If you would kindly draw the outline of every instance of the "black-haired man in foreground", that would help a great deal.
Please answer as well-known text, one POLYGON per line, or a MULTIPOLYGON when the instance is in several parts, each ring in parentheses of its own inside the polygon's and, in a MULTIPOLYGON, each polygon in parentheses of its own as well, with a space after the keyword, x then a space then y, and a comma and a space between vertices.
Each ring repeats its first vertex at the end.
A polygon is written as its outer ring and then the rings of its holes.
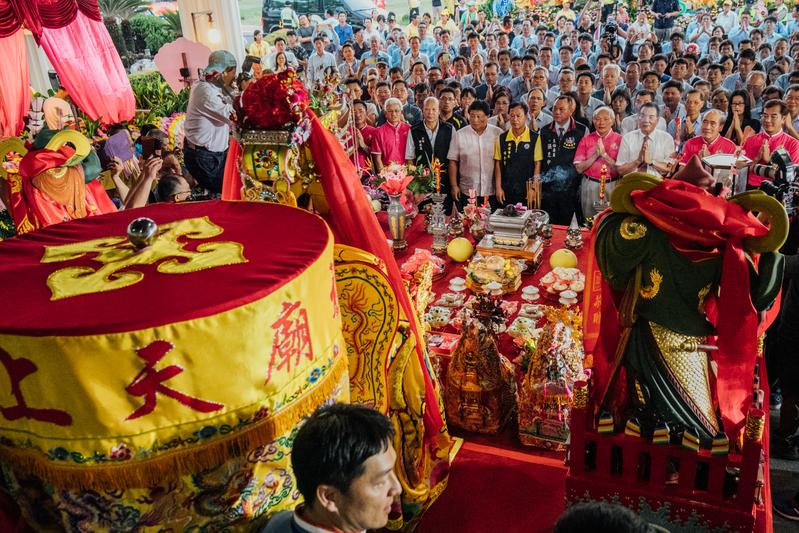
POLYGON ((333 531, 348 533, 362 532, 368 529, 380 529, 386 525, 393 501, 401 494, 401 486, 393 470, 396 458, 392 443, 394 431, 390 421, 382 414, 367 407, 347 404, 333 404, 319 409, 309 418, 298 432, 292 447, 292 464, 299 491, 306 501, 293 512, 287 511, 276 514, 264 528, 261 533, 315 533, 333 531))

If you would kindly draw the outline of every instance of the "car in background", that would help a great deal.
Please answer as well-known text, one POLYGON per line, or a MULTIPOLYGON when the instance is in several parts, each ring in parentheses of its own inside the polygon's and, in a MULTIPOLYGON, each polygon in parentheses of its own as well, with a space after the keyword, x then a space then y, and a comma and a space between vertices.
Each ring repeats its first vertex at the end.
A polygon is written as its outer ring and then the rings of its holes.
MULTIPOLYGON (((342 11, 346 13, 350 24, 363 26, 364 19, 371 17, 374 10, 384 15, 388 15, 386 11, 378 8, 372 0, 291 0, 292 7, 298 15, 305 14, 309 16, 318 15, 324 19, 324 14, 327 9, 331 9, 336 13, 342 11)), ((264 33, 268 34, 280 27, 280 12, 285 6, 287 0, 264 0, 262 11, 262 25, 264 33)))

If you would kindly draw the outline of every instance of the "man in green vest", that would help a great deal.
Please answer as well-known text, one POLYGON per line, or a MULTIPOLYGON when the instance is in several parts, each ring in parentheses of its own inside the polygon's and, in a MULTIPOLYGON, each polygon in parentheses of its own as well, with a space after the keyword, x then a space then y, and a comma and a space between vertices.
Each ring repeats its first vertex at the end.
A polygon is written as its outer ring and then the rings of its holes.
POLYGON ((496 193, 497 201, 503 205, 514 205, 518 203, 526 204, 526 187, 527 181, 540 178, 541 162, 543 158, 540 141, 537 133, 532 133, 526 124, 528 110, 526 104, 521 102, 511 103, 509 112, 510 130, 500 135, 496 142, 494 152, 496 193))

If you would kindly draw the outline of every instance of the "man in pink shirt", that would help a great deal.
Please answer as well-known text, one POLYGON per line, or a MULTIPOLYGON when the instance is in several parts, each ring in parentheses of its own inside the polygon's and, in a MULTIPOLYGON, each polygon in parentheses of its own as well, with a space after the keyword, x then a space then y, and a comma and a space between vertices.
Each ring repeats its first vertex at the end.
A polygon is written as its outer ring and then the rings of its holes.
POLYGON ((610 194, 614 187, 618 174, 616 170, 616 160, 621 144, 621 135, 611 130, 615 120, 615 112, 609 107, 603 106, 596 109, 593 116, 595 131, 583 137, 577 146, 574 161, 577 172, 583 175, 580 194, 583 217, 594 217, 600 210, 593 204, 600 199, 600 181, 604 172, 606 179, 604 200, 609 202, 610 194))
POLYGON ((680 160, 680 165, 685 165, 695 154, 701 158, 717 153, 730 154, 734 154, 737 149, 735 143, 720 134, 723 123, 723 116, 720 110, 714 109, 710 109, 703 117, 701 128, 701 135, 693 137, 685 142, 683 149, 683 154, 680 160))
POLYGON ((789 114, 786 104, 780 100, 770 100, 764 104, 761 117, 762 131, 749 137, 744 143, 743 148, 745 155, 752 160, 748 177, 748 187, 757 188, 766 177, 756 174, 752 171, 755 164, 770 164, 771 152, 783 147, 788 153, 793 161, 799 162, 799 142, 783 131, 785 119, 789 114))
POLYGON ((386 122, 375 130, 371 145, 371 150, 375 163, 376 174, 380 172, 384 167, 394 163, 405 164, 405 156, 407 137, 411 127, 402 120, 402 102, 396 98, 390 98, 385 102, 384 113, 386 122))

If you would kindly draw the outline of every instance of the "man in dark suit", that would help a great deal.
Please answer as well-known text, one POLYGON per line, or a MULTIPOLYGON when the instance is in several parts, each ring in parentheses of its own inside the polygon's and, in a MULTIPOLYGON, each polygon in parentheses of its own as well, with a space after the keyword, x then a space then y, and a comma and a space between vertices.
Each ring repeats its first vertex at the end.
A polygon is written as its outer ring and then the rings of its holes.
POLYGON ((487 64, 484 70, 484 76, 485 82, 475 87, 476 98, 484 100, 493 106, 494 94, 498 86, 498 78, 499 68, 496 63, 491 62, 487 64))
POLYGON ((423 120, 413 126, 409 133, 406 148, 406 159, 410 164, 431 168, 434 160, 440 165, 440 182, 441 192, 447 195, 444 205, 446 214, 450 212, 452 207, 448 171, 448 161, 447 157, 454 128, 451 124, 440 120, 439 100, 431 96, 425 99, 422 112, 423 120))
POLYGON ((553 122, 541 129, 541 144, 543 155, 541 179, 542 190, 542 208, 548 212, 551 224, 567 225, 571 222, 572 216, 577 213, 579 219, 579 196, 580 176, 575 167, 574 162, 577 146, 586 133, 585 126, 575 121, 572 116, 576 105, 571 96, 561 95, 556 98, 553 108, 553 122))

